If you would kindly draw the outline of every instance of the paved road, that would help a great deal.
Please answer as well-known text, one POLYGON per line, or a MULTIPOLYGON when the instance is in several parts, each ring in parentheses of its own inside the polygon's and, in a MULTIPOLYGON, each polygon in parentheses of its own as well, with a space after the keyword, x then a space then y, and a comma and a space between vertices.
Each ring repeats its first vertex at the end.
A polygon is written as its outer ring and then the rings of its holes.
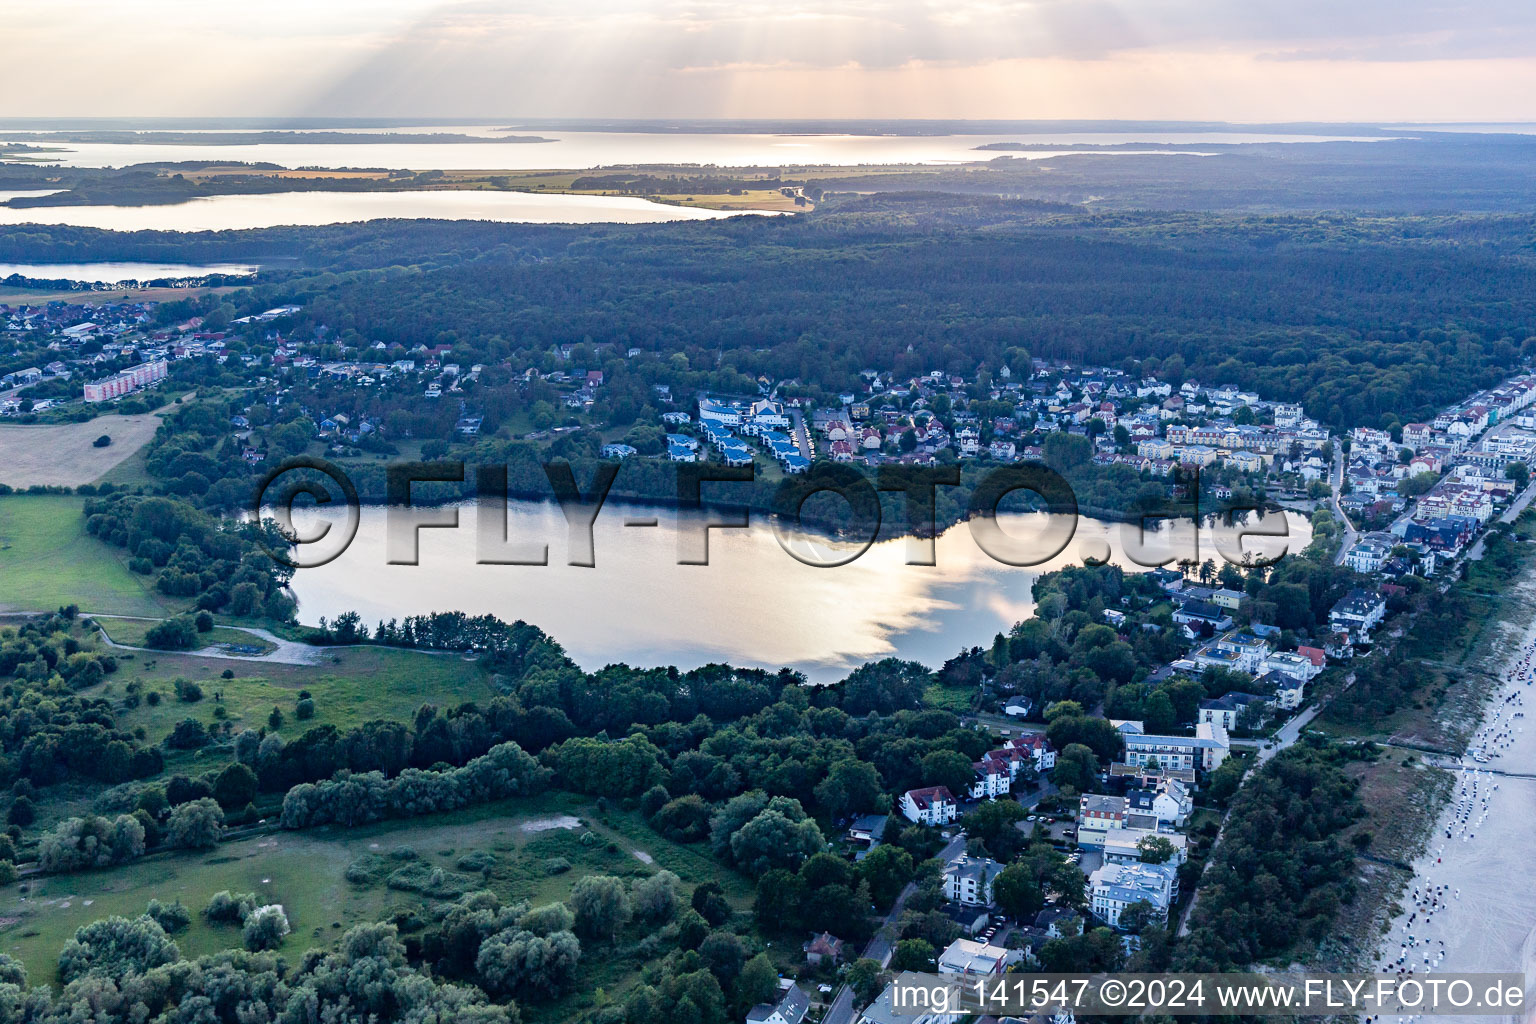
MULTIPOLYGON (((1499 517, 1499 521, 1508 524, 1513 523, 1536 497, 1536 479, 1511 503, 1509 508, 1499 517)), ((1470 560, 1480 560, 1483 553, 1486 536, 1485 530, 1469 550, 1467 556, 1470 560)))
POLYGON ((790 412, 793 421, 791 430, 792 436, 802 455, 809 460, 814 460, 813 446, 803 412, 797 407, 791 407, 790 412))
POLYGON ((1330 483, 1331 491, 1330 504, 1333 514, 1345 527, 1343 539, 1335 559, 1335 564, 1342 564, 1346 555, 1359 539, 1359 535, 1348 516, 1344 513, 1339 504, 1347 456, 1340 449, 1335 452, 1333 464, 1330 470, 1330 483))
MULTIPOLYGON (((864 958, 876 960, 883 967, 888 965, 893 951, 895 928, 899 921, 906 902, 916 891, 916 885, 909 883, 900 894, 874 936, 865 947, 862 954, 864 958)), ((835 994, 821 1024, 851 1024, 857 1015, 852 990, 844 984, 835 994)), ((966 846, 965 836, 961 833, 953 839, 937 854, 938 858, 947 863, 956 859, 964 853, 966 846)))

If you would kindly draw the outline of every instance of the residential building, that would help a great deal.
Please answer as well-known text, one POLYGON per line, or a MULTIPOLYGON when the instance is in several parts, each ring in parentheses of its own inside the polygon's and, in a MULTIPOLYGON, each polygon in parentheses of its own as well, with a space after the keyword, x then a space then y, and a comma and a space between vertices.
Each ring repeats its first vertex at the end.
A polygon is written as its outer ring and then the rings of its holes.
POLYGON ((808 1012, 810 1004, 809 996, 806 991, 789 979, 781 979, 780 997, 776 1003, 758 1004, 749 1010, 745 1019, 748 1024, 801 1024, 808 1012))
POLYGON ((1345 556, 1345 564, 1355 571, 1363 573, 1374 573, 1379 571, 1382 565, 1390 556, 1395 538, 1389 534, 1373 533, 1363 538, 1353 546, 1345 556))
POLYGON ((932 825, 948 824, 956 820, 958 809, 956 800, 947 787, 937 786, 910 790, 904 793, 900 802, 901 813, 909 820, 919 824, 932 825))
POLYGON ((1109 830, 1102 839, 1103 864, 1132 864, 1141 862, 1142 854, 1141 843, 1150 838, 1164 838, 1175 850, 1168 863, 1176 867, 1188 859, 1188 841, 1185 835, 1175 832, 1137 828, 1118 828, 1109 830))
POLYGON ((112 400, 151 385, 167 378, 168 364, 164 358, 149 362, 145 362, 101 381, 86 383, 83 389, 84 402, 93 403, 112 400))
POLYGON ((993 882, 1004 866, 988 858, 963 856, 945 866, 944 877, 944 895, 949 901, 966 905, 990 906, 993 902, 993 882))
POLYGON ((1013 749, 1028 754, 1036 771, 1045 772, 1054 768, 1056 761, 1056 752, 1044 735, 1037 733, 1030 733, 1012 739, 1007 746, 1013 749))
POLYGON ((1042 931, 1050 938, 1058 938, 1081 934, 1083 921, 1077 911, 1063 906, 1047 906, 1039 912, 1034 920, 1034 926, 1042 931))
POLYGON ((1100 794, 1084 794, 1080 796, 1077 824, 1077 841, 1080 846, 1094 848, 1102 846, 1104 835, 1110 830, 1123 827, 1126 823, 1127 803, 1124 797, 1100 794))
POLYGON ((804 947, 807 962, 813 965, 828 964, 837 964, 843 957, 845 943, 826 931, 813 937, 804 947))
POLYGON ((1262 667, 1263 672, 1276 672, 1302 683, 1308 682, 1321 672, 1326 662, 1326 654, 1319 648, 1306 648, 1312 655, 1303 655, 1300 648, 1297 652, 1275 652, 1267 656, 1262 667))
POLYGON ((1264 696, 1269 703, 1275 708, 1288 711, 1299 707, 1304 695, 1305 683, 1297 678, 1274 671, 1268 671, 1254 679, 1253 689, 1264 696))
POLYGON ((1225 588, 1217 589, 1212 598, 1212 603, 1225 610, 1232 611, 1237 611, 1244 596, 1241 592, 1225 588))
POLYGON ((881 993, 858 1017, 857 1024, 954 1024, 964 1015, 959 1012, 944 1012, 905 1005, 900 1007, 893 1006, 896 982, 892 982, 881 993))
POLYGON ((1199 722, 1196 727, 1196 735, 1192 737, 1138 734, 1125 734, 1126 764, 1139 768, 1154 763, 1160 768, 1193 769, 1209 772, 1218 768, 1231 749, 1226 730, 1214 723, 1199 722))
POLYGON ((1152 906, 1155 920, 1166 921, 1168 910, 1177 897, 1177 869, 1171 864, 1124 863, 1120 864, 1105 864, 1089 876, 1090 905, 1094 915, 1112 927, 1118 927, 1121 915, 1125 908, 1137 902, 1144 902, 1152 906))
POLYGON ((1127 814, 1140 814, 1154 817, 1159 828, 1179 828, 1186 822, 1193 809, 1193 802, 1189 787, 1179 780, 1172 778, 1164 778, 1159 780, 1154 788, 1147 789, 1133 788, 1128 790, 1125 797, 1127 814))
POLYGON ((1269 698, 1255 694, 1239 692, 1231 692, 1221 697, 1206 700, 1201 703, 1199 711, 1199 721, 1203 723, 1216 723, 1229 732, 1236 728, 1240 720, 1247 721, 1247 715, 1260 715, 1272 704, 1269 698), (1258 708, 1250 713, 1249 708, 1258 708))
POLYGON ((1329 623, 1332 628, 1349 633, 1352 639, 1363 642, 1368 640, 1370 632, 1384 618, 1386 611, 1385 602, 1379 594, 1358 588, 1351 591, 1338 601, 1330 611, 1329 623))
POLYGON ((994 975, 1003 973, 1007 965, 1018 957, 1018 953, 1001 946, 992 945, 986 942, 962 938, 954 941, 939 954, 937 960, 938 974, 980 975, 994 975))

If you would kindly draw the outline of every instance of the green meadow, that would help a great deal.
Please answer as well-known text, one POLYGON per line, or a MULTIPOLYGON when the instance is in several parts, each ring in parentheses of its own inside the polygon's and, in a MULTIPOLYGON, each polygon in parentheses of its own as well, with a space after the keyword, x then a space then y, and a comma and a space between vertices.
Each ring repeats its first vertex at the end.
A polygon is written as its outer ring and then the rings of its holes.
POLYGON ((319 664, 304 666, 224 659, 165 652, 119 652, 119 671, 88 693, 124 697, 128 682, 140 681, 144 694, 159 692, 158 705, 143 699, 137 707, 120 709, 117 720, 125 728, 144 727, 151 742, 162 740, 182 720, 191 716, 211 728, 229 720, 237 728, 266 726, 274 706, 284 714, 283 733, 295 736, 310 728, 329 724, 344 730, 374 719, 410 721, 417 707, 429 702, 445 708, 467 702, 483 702, 497 695, 488 675, 476 662, 457 656, 387 648, 318 648, 319 664), (191 703, 177 699, 173 682, 179 678, 196 682, 204 694, 201 700, 191 703), (308 690, 315 704, 314 718, 299 721, 295 713, 299 690, 308 690), (221 677, 225 670, 235 673, 231 679, 221 677))
MULTIPOLYGON (((634 879, 664 868, 679 874, 688 890, 707 881, 717 881, 738 911, 751 906, 751 883, 712 860, 703 850, 674 845, 643 826, 632 813, 599 810, 589 799, 562 792, 440 815, 354 828, 327 827, 301 832, 279 831, 227 843, 208 853, 161 853, 120 867, 73 875, 37 876, 0 891, 0 951, 22 959, 33 981, 56 981, 56 954, 80 926, 109 915, 138 916, 152 897, 166 903, 179 899, 195 915, 191 927, 174 936, 184 955, 196 956, 240 945, 238 928, 207 923, 200 912, 219 890, 254 893, 262 903, 282 903, 294 929, 280 951, 292 963, 308 948, 331 945, 348 927, 364 921, 395 920, 407 932, 426 920, 430 905, 459 891, 490 889, 507 901, 527 901, 534 905, 567 899, 575 880, 595 872, 634 879), (401 877, 427 875, 437 869, 441 888, 432 894, 401 887, 401 877)), ((624 936, 611 952, 592 949, 588 954, 609 994, 632 983, 639 962, 627 948, 644 935, 624 936)), ((537 1008, 555 1020, 563 1002, 537 1008)))
POLYGON ((130 573, 118 550, 86 534, 82 497, 47 495, 9 495, 0 498, 0 611, 46 611, 73 603, 86 612, 161 617, 183 610, 184 603, 154 592, 151 578, 130 573))

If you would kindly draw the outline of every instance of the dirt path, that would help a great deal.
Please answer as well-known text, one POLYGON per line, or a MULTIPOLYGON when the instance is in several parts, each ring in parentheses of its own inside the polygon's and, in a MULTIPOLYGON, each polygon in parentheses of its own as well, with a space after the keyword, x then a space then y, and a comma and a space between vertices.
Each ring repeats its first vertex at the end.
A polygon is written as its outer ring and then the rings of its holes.
MULTIPOLYGON (((231 653, 214 646, 191 651, 170 651, 131 646, 113 641, 103 629, 97 631, 104 643, 113 648, 157 655, 179 655, 249 662, 259 662, 296 665, 319 664, 325 654, 322 648, 283 639, 264 629, 253 627, 228 626, 227 628, 245 632, 274 645, 274 650, 258 655, 243 655, 231 653)), ((83 613, 83 617, 95 619, 116 619, 137 617, 83 613)))

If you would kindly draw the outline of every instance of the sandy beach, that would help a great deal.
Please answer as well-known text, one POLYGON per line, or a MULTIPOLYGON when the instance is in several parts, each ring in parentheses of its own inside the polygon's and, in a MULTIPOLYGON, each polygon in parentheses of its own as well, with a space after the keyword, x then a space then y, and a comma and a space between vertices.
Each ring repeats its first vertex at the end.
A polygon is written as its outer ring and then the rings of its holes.
MULTIPOLYGON (((1532 864, 1536 819, 1536 726, 1536 657, 1536 623, 1531 624, 1511 647, 1501 686, 1486 703, 1481 727, 1461 760, 1436 759, 1431 762, 1456 772, 1456 787, 1423 854, 1414 865, 1415 876, 1403 898, 1404 913, 1393 921, 1378 950, 1377 969, 1388 972, 1411 969, 1416 977, 1454 972, 1525 972, 1528 1007, 1536 991, 1536 873, 1532 864)), ((1500 1018, 1487 1016, 1433 1017, 1434 1022, 1464 1021, 1489 1023, 1500 1018)), ((1530 1012, 1504 1020, 1531 1020, 1530 1012)))

